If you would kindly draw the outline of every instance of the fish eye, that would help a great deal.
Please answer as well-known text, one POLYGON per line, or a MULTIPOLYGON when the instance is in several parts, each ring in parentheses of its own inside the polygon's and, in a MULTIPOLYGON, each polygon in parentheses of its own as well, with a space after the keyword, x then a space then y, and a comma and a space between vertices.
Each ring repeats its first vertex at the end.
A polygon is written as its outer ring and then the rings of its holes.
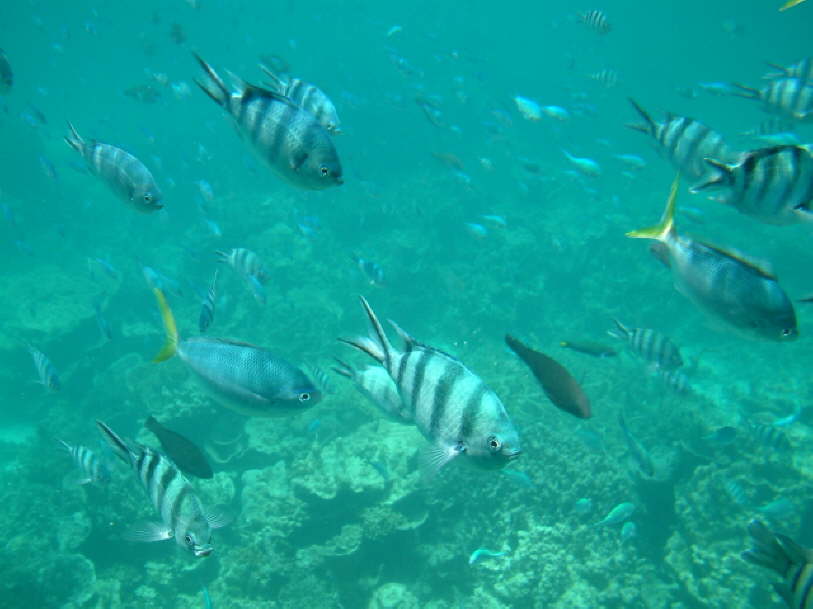
POLYGON ((782 328, 781 334, 783 337, 787 337, 792 335, 793 334, 793 330, 788 328, 784 328, 783 330, 782 328))
POLYGON ((328 176, 330 172, 328 168, 324 165, 320 167, 321 176, 326 177, 328 176))
POLYGON ((304 393, 299 394, 298 399, 301 402, 305 402, 310 401, 311 397, 310 393, 306 392, 302 392, 304 393))
POLYGON ((194 542, 192 537, 190 534, 186 534, 184 538, 185 543, 189 546, 192 546, 194 542))
POLYGON ((487 442, 490 449, 494 452, 499 451, 502 446, 502 444, 497 437, 492 435, 488 438, 487 442))
POLYGON ((153 195, 150 193, 144 193, 143 196, 143 200, 147 203, 151 203, 153 199, 153 195))

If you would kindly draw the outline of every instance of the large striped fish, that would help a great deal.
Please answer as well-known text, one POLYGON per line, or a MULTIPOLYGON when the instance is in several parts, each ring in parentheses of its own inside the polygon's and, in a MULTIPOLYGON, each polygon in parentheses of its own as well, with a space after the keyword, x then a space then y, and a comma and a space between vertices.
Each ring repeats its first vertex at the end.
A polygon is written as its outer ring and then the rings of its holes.
POLYGON ((340 133, 340 122, 336 108, 331 100, 324 91, 312 84, 296 78, 282 79, 266 66, 261 64, 261 68, 271 80, 271 84, 275 91, 287 97, 304 109, 311 113, 328 132, 335 135, 340 133))
POLYGON ((67 144, 79 152, 85 160, 90 171, 101 179, 117 196, 139 212, 152 212, 163 208, 162 195, 149 169, 136 157, 118 147, 93 140, 85 141, 72 124, 68 122, 70 133, 64 138, 67 144))
POLYGON ((78 485, 83 485, 93 483, 106 483, 110 480, 111 474, 108 464, 89 448, 81 445, 72 445, 60 439, 59 441, 62 446, 72 458, 76 466, 78 475, 72 477, 78 485))
POLYGON ((247 416, 278 416, 300 411, 317 403, 321 398, 321 392, 301 370, 282 358, 263 348, 234 340, 199 336, 180 341, 174 317, 162 292, 154 289, 161 313, 166 333, 165 345, 153 361, 161 362, 177 354, 214 398, 224 406, 247 416))
POLYGON ((436 470, 460 454, 468 461, 489 469, 501 468, 521 454, 518 434, 498 396, 473 372, 455 358, 441 351, 418 342, 393 322, 389 321, 404 342, 404 350, 400 351, 391 345, 378 319, 366 300, 360 296, 361 303, 374 332, 374 336, 340 340, 367 354, 383 365, 395 384, 406 408, 424 436, 432 442, 432 449, 428 452, 425 463, 436 470))
POLYGON ((634 100, 630 99, 630 103, 644 120, 644 124, 628 124, 629 128, 648 134, 658 143, 661 152, 679 171, 692 180, 698 180, 708 175, 711 169, 704 159, 708 157, 729 160, 734 160, 734 155, 725 143, 721 135, 702 123, 692 118, 668 114, 665 121, 660 123, 654 121, 648 113, 634 100))
POLYGON ((753 262, 714 246, 677 234, 674 224, 674 216, 679 179, 675 178, 662 219, 656 226, 627 233, 627 237, 653 239, 663 244, 676 288, 702 310, 726 322, 738 331, 759 338, 777 341, 794 340, 798 335, 796 318, 792 303, 773 275, 753 262))
POLYGON ((727 192, 716 199, 732 206, 740 212, 768 224, 785 225, 813 221, 813 152, 808 146, 796 145, 782 145, 746 152, 736 164, 730 164, 711 158, 705 160, 718 171, 712 178, 691 188, 692 193, 711 188, 725 188, 727 192))
POLYGON ((212 530, 227 525, 227 518, 219 512, 206 512, 194 489, 171 460, 153 449, 138 445, 134 448, 130 446, 102 421, 96 420, 97 426, 118 457, 130 465, 146 491, 155 509, 160 513, 162 523, 151 523, 130 531, 126 537, 134 541, 160 541, 174 538, 177 544, 187 549, 197 557, 208 556, 213 550, 211 543, 212 530))
POLYGON ((765 524, 757 520, 752 520, 747 528, 754 546, 741 553, 741 557, 749 562, 774 571, 783 578, 783 583, 773 583, 774 590, 784 599, 790 609, 809 609, 813 604, 813 552, 801 546, 787 536, 770 531, 765 524))
MULTIPOLYGON (((800 121, 813 120, 813 83, 804 81, 798 78, 781 78, 772 81, 761 89, 751 88, 737 83, 733 83, 740 91, 737 96, 762 102, 764 110, 789 117, 800 121)), ((715 158, 712 154, 708 155, 715 158)))
POLYGON ((241 130, 252 143, 257 151, 279 175, 293 185, 306 189, 319 190, 342 184, 342 170, 338 155, 329 134, 313 115, 285 96, 247 83, 234 78, 237 84, 236 90, 231 90, 209 64, 195 55, 208 77, 204 82, 196 82, 206 94, 232 116, 241 130))

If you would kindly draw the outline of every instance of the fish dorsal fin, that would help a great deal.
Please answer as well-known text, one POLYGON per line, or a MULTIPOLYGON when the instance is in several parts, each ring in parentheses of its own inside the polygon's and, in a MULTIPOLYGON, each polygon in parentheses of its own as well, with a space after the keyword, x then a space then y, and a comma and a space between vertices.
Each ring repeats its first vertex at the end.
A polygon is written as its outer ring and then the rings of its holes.
POLYGON ((424 346, 411 335, 402 328, 394 321, 392 319, 388 319, 389 324, 390 324, 404 343, 406 350, 410 350, 417 346, 424 346))
POLYGON ((763 278, 776 281, 777 278, 769 263, 765 261, 759 261, 749 257, 744 253, 733 250, 726 250, 720 247, 706 243, 702 243, 702 245, 725 257, 735 261, 748 268, 756 274, 763 278))
POLYGON ((262 98, 269 99, 283 103, 293 108, 299 109, 299 106, 289 98, 281 93, 276 92, 262 87, 245 82, 241 82, 242 100, 247 101, 257 98, 262 98))
POLYGON ((263 349, 256 345, 235 339, 225 338, 203 337, 197 337, 189 339, 191 341, 200 341, 213 342, 235 346, 244 347, 255 349, 263 349))

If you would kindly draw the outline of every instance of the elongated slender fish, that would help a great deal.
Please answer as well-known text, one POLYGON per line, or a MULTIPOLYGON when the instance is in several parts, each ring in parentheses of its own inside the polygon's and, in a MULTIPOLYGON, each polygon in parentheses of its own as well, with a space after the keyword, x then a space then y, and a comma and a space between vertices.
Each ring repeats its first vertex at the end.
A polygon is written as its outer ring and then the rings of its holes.
POLYGON ((781 78, 771 81, 760 89, 752 88, 737 83, 733 83, 739 90, 735 95, 741 97, 762 102, 765 111, 786 116, 801 121, 813 120, 813 83, 796 78, 781 78))
POLYGON ((337 373, 350 379, 358 391, 384 412, 400 422, 409 423, 414 423, 414 411, 402 401, 397 386, 385 368, 379 365, 369 365, 358 369, 336 358, 338 366, 331 368, 337 373))
POLYGON ((107 464, 92 450, 82 445, 72 445, 62 440, 58 440, 71 457, 74 462, 79 474, 75 480, 77 484, 82 485, 93 483, 108 483, 111 477, 111 471, 107 464))
POLYGON ((478 548, 472 552, 468 560, 468 564, 471 565, 475 563, 479 559, 482 557, 498 557, 505 556, 507 553, 504 551, 494 551, 487 548, 478 548))
POLYGON ((562 341, 558 344, 564 348, 588 355, 601 358, 617 356, 617 351, 611 347, 598 342, 588 341, 562 341))
POLYGON ((505 341, 509 348, 526 364, 542 387, 546 395, 556 407, 579 418, 588 418, 592 416, 589 400, 577 381, 566 368, 548 356, 530 348, 514 337, 506 334, 505 341))
POLYGON ((214 320, 215 305, 217 293, 216 286, 218 274, 218 270, 216 269, 208 289, 205 300, 202 302, 201 311, 199 317, 199 331, 204 334, 214 320))
POLYGON ((38 383, 42 385, 47 389, 53 392, 61 390, 61 384, 57 370, 46 355, 31 345, 26 345, 26 347, 32 357, 38 376, 38 383))
POLYGON ((93 140, 85 141, 72 124, 68 122, 70 134, 64 138, 68 145, 80 153, 85 160, 90 171, 104 182, 118 197, 138 211, 143 212, 154 212, 164 207, 160 190, 148 168, 136 157, 118 147, 93 140))
POLYGON ((203 451, 195 444, 184 436, 164 426, 151 416, 145 420, 145 427, 151 431, 158 439, 164 452, 182 472, 199 478, 206 479, 212 478, 214 474, 203 451))
POLYGON ((730 205, 742 213, 765 223, 779 225, 813 222, 813 151, 809 146, 795 145, 782 145, 750 151, 744 154, 737 163, 731 164, 711 158, 705 160, 717 170, 714 175, 704 182, 691 187, 691 192, 699 192, 711 188, 722 188, 727 191, 716 200, 730 205))
POLYGON ((619 410, 618 421, 624 435, 628 448, 630 456, 642 473, 649 477, 653 477, 656 473, 652 458, 637 438, 635 438, 627 426, 622 413, 619 410))
POLYGON ((520 439, 500 399, 480 378, 455 358, 441 351, 418 342, 391 320, 390 323, 404 342, 404 350, 400 351, 392 346, 375 314, 366 300, 360 296, 361 303, 374 332, 374 336, 340 340, 367 354, 382 365, 394 381, 404 403, 411 411, 417 427, 433 445, 425 461, 436 470, 460 454, 481 467, 492 469, 501 468, 520 455, 520 439))
POLYGON ((138 445, 134 448, 129 446, 104 422, 97 420, 96 424, 116 455, 131 467, 144 488, 154 507, 161 516, 162 523, 152 523, 130 532, 127 537, 135 541, 160 541, 174 538, 177 544, 193 553, 197 557, 208 556, 213 550, 211 543, 212 530, 226 525, 225 516, 214 512, 206 512, 193 488, 170 459, 149 448, 138 445))
POLYGON ((196 81, 200 88, 215 102, 227 111, 261 156, 278 175, 293 185, 305 189, 319 190, 342 184, 342 170, 338 155, 329 134, 313 115, 285 96, 247 83, 237 79, 237 90, 231 90, 209 64, 195 54, 195 56, 208 77, 204 82, 196 81))
POLYGON ((738 331, 763 339, 778 341, 794 340, 798 335, 796 318, 792 303, 774 276, 754 263, 711 245, 677 234, 674 224, 674 213, 679 181, 677 177, 673 183, 663 217, 657 226, 628 233, 628 237, 653 239, 663 243, 667 248, 669 261, 676 288, 702 310, 726 322, 738 331))
POLYGON ((260 67, 272 81, 272 88, 277 92, 285 96, 304 109, 311 113, 322 126, 330 133, 334 135, 341 133, 340 122, 336 108, 331 100, 324 91, 312 84, 296 78, 282 79, 266 66, 262 65, 260 67))
POLYGON ((213 397, 224 406, 247 416, 278 416, 300 411, 317 403, 321 398, 321 393, 311 380, 299 369, 284 359, 263 348, 235 340, 205 337, 195 337, 180 341, 174 317, 162 292, 154 289, 161 313, 166 334, 166 342, 153 361, 159 362, 167 360, 177 353, 180 358, 208 390, 213 397))
POLYGON ((638 328, 628 328, 618 320, 614 319, 617 328, 607 331, 610 335, 627 341, 633 351, 644 360, 658 369, 667 370, 675 370, 683 365, 683 361, 680 355, 679 348, 666 336, 652 329, 638 328))

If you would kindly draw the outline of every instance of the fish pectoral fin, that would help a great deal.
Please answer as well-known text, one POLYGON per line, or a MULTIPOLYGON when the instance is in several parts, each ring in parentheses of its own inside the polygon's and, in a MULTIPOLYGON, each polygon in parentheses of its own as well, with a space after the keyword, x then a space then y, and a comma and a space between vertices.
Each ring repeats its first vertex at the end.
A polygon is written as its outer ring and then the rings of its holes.
POLYGON ((137 523, 129 527, 123 534, 123 538, 129 541, 142 542, 150 542, 167 540, 173 538, 173 531, 168 527, 162 523, 148 521, 137 523))
POLYGON ((453 459, 465 451, 465 447, 461 442, 453 444, 435 444, 421 454, 421 469, 425 477, 432 478, 448 463, 453 459))
POLYGON ((210 528, 215 529, 222 528, 232 523, 235 519, 235 515, 226 505, 218 505, 207 510, 205 516, 210 528))

